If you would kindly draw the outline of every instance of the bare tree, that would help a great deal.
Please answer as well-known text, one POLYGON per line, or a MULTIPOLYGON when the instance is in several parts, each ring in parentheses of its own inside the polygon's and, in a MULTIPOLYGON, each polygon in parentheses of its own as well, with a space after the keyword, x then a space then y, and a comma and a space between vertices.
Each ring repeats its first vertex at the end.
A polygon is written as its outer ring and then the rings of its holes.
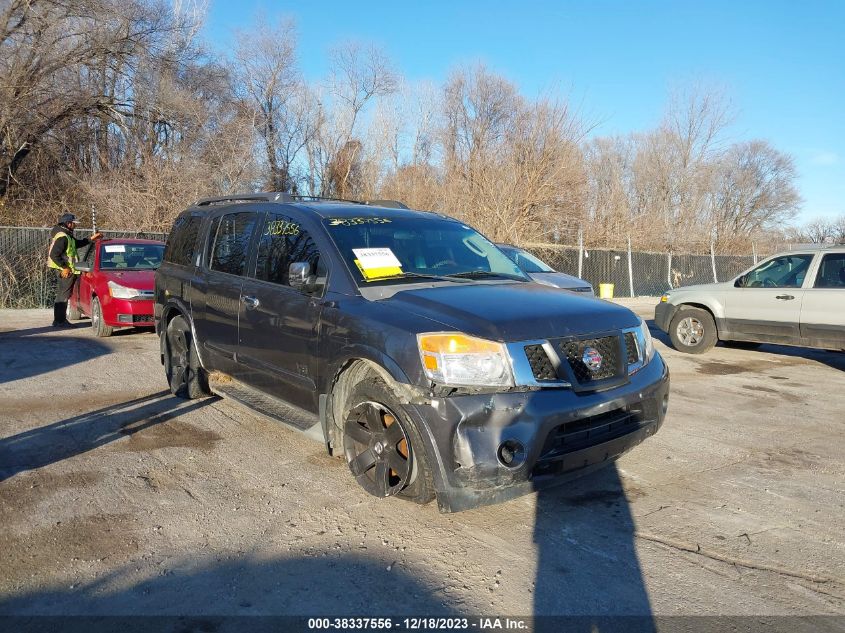
POLYGON ((779 226, 793 218, 800 208, 801 199, 795 187, 796 172, 792 158, 776 150, 767 142, 758 140, 732 145, 714 167, 715 175, 712 188, 709 193, 710 223, 713 228, 717 248, 723 249, 732 242, 779 226))
POLYGON ((270 190, 296 192, 299 187, 295 164, 301 152, 316 132, 310 96, 298 70, 296 52, 297 40, 295 24, 292 20, 283 20, 273 26, 259 15, 256 27, 239 35, 235 59, 236 66, 237 90, 255 109, 255 125, 262 144, 267 167, 265 187, 270 190))

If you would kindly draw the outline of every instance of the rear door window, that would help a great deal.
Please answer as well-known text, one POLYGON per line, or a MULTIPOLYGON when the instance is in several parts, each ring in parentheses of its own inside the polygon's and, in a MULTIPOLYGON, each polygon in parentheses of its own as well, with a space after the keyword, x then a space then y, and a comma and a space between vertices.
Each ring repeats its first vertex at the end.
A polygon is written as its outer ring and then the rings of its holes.
POLYGON ((257 214, 253 212, 239 212, 223 215, 214 221, 209 246, 208 266, 212 270, 240 276, 245 274, 249 253, 249 246, 256 223, 257 214))
POLYGON ((845 290, 845 253, 831 253, 823 256, 816 279, 814 288, 839 288, 845 290))
POLYGON ((164 256, 164 261, 180 265, 190 265, 194 263, 198 236, 202 221, 202 216, 183 216, 177 219, 167 241, 164 256))

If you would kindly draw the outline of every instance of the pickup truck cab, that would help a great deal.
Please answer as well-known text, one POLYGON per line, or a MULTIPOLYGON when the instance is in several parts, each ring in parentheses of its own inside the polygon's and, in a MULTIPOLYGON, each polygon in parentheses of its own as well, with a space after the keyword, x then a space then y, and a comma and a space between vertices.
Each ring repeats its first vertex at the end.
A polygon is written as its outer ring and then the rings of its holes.
POLYGON ((720 339, 728 344, 749 348, 768 343, 836 350, 845 350, 845 245, 801 248, 771 256, 728 282, 682 287, 665 293, 655 309, 655 324, 669 335, 674 347, 680 351, 697 354, 708 352, 720 339))
POLYGON ((495 503, 587 472, 610 462, 657 431, 665 419, 670 376, 642 320, 625 307, 534 283, 490 241, 462 222, 438 214, 410 210, 395 202, 352 203, 266 193, 202 200, 177 217, 156 280, 155 315, 165 373, 174 394, 195 398, 213 392, 234 398, 323 442, 330 454, 342 456, 360 486, 378 497, 399 496, 422 504, 436 498, 442 512, 495 503))

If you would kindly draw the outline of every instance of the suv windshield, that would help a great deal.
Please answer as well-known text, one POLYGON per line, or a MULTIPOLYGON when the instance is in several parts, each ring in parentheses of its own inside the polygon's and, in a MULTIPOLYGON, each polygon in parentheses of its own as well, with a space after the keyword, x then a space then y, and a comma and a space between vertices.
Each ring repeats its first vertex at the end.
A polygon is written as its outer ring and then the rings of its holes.
POLYGON ((526 273, 541 273, 556 272, 550 267, 541 260, 525 250, 514 247, 505 246, 501 246, 500 249, 526 273))
POLYGON ((323 220, 341 254, 356 274, 358 283, 393 282, 402 279, 418 280, 422 277, 459 281, 468 278, 491 279, 501 278, 528 281, 523 272, 492 243, 473 229, 454 220, 413 217, 342 217, 323 220))
POLYGON ((101 245, 100 258, 100 270, 154 270, 160 266, 164 250, 164 244, 124 244, 108 242, 101 245))

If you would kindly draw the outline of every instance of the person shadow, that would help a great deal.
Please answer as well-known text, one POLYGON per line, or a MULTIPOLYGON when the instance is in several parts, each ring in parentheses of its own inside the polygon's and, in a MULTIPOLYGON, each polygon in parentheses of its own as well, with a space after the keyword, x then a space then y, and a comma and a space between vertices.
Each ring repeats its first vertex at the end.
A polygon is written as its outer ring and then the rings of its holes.
MULTIPOLYGON (((309 626, 309 618, 392 617, 392 629, 401 628, 401 618, 412 616, 460 616, 448 603, 450 599, 413 570, 376 557, 337 553, 269 557, 265 554, 231 552, 213 557, 190 556, 175 562, 168 561, 166 570, 155 569, 155 574, 143 574, 132 564, 78 585, 50 586, 46 588, 0 596, 0 622, 17 631, 45 631, 56 630, 86 633, 112 632, 117 630, 196 631, 211 633, 235 632, 328 630, 328 625, 309 626)), ((352 623, 352 630, 389 630, 381 626, 355 629, 352 623)))
POLYGON ((656 632, 648 592, 636 549, 634 519, 630 506, 630 498, 640 494, 635 488, 624 485, 617 465, 613 463, 591 473, 558 486, 542 489, 537 492, 534 537, 537 559, 533 595, 534 630, 539 632, 578 631, 592 632, 609 630, 642 633, 656 632))

